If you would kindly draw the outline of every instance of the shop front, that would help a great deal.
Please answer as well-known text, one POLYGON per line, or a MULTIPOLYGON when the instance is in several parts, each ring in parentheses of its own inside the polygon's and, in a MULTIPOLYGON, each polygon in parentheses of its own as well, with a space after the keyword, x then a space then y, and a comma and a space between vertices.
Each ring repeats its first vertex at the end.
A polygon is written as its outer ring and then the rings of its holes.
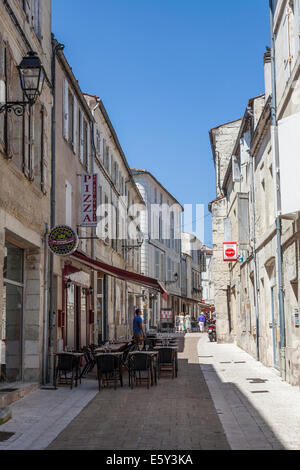
POLYGON ((0 382, 39 382, 41 373, 41 355, 42 341, 41 328, 43 312, 43 292, 41 288, 42 282, 41 276, 43 263, 40 248, 10 232, 6 231, 3 247, 3 267, 1 280, 0 325, 0 382))
POLYGON ((91 277, 90 273, 86 272, 79 267, 75 267, 70 265, 66 265, 63 270, 62 283, 62 309, 58 311, 58 350, 79 350, 83 347, 88 346, 93 340, 93 327, 94 321, 93 298, 93 291, 91 277))
POLYGON ((3 275, 4 279, 3 298, 3 308, 0 319, 0 381, 20 381, 22 378, 22 341, 23 319, 24 285, 24 250, 6 241, 5 246, 4 266, 3 275))

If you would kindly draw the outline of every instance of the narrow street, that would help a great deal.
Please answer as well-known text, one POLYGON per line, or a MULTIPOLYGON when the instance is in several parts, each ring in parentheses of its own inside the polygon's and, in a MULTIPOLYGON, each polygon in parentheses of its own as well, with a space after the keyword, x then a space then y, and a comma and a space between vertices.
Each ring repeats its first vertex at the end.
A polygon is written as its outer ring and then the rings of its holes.
POLYGON ((68 449, 116 449, 120 450, 133 449, 147 450, 152 449, 176 449, 199 450, 220 449, 225 450, 230 448, 199 365, 197 354, 197 345, 200 335, 195 334, 179 340, 179 369, 178 378, 173 380, 164 376, 160 379, 157 386, 147 390, 146 386, 140 386, 132 390, 125 383, 125 387, 116 389, 103 389, 92 401, 53 442, 48 448, 53 450, 68 449))
POLYGON ((12 433, 10 438, 0 443, 0 450, 57 450, 61 449, 148 450, 294 450, 300 448, 300 399, 299 390, 283 381, 277 371, 266 367, 233 344, 210 343, 207 336, 193 333, 179 339, 179 373, 177 379, 161 378, 157 386, 149 389, 144 385, 131 390, 126 379, 124 387, 104 389, 98 394, 98 386, 94 372, 77 387, 72 390, 67 386, 61 386, 55 391, 39 389, 11 405, 12 419, 0 427, 2 433, 12 433))

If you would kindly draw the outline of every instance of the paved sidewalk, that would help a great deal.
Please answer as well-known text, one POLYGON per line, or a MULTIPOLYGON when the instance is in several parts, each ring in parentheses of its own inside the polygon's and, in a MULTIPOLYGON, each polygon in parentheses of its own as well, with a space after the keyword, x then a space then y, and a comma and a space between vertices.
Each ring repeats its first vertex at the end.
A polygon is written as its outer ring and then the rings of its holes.
POLYGON ((233 344, 222 344, 210 343, 206 334, 203 334, 198 344, 198 354, 201 368, 230 445, 233 450, 244 450, 277 449, 300 450, 300 391, 298 387, 294 387, 283 381, 276 370, 266 367, 233 344), (257 381, 248 379, 262 379, 257 381))
POLYGON ((184 343, 184 351, 179 353, 179 373, 177 379, 162 377, 159 381, 157 386, 149 389, 144 385, 131 390, 127 385, 116 390, 110 389, 103 389, 93 400, 66 428, 50 445, 48 449, 111 449, 122 450, 149 449, 162 450, 177 449, 181 450, 230 449, 198 363, 197 346, 199 335, 195 334, 186 336, 184 343))
POLYGON ((56 390, 44 390, 40 389, 32 392, 28 395, 9 406, 12 412, 12 419, 0 427, 0 432, 9 432, 14 434, 9 440, 0 442, 0 450, 44 450, 55 438, 80 412, 94 397, 97 393, 94 380, 84 380, 80 386, 71 390, 70 387, 61 387, 56 390))

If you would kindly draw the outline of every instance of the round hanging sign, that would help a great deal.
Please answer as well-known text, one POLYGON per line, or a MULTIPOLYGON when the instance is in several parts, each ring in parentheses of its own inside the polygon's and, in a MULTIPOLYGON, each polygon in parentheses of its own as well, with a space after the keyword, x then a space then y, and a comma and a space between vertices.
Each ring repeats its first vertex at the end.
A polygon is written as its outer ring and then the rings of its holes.
POLYGON ((55 254, 59 256, 66 256, 70 255, 75 252, 78 246, 79 241, 77 233, 70 227, 65 225, 61 225, 53 228, 50 232, 48 239, 48 248, 55 254))

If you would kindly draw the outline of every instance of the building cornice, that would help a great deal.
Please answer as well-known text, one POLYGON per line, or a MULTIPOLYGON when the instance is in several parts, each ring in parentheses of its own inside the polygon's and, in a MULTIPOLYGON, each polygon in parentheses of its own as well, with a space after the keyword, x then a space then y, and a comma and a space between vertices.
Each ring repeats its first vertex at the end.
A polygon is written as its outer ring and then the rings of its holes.
POLYGON ((176 199, 153 175, 153 174, 146 170, 145 170, 134 168, 131 169, 133 176, 138 175, 136 176, 142 175, 146 175, 153 179, 168 196, 177 204, 181 207, 182 211, 184 211, 184 209, 183 207, 176 199))

